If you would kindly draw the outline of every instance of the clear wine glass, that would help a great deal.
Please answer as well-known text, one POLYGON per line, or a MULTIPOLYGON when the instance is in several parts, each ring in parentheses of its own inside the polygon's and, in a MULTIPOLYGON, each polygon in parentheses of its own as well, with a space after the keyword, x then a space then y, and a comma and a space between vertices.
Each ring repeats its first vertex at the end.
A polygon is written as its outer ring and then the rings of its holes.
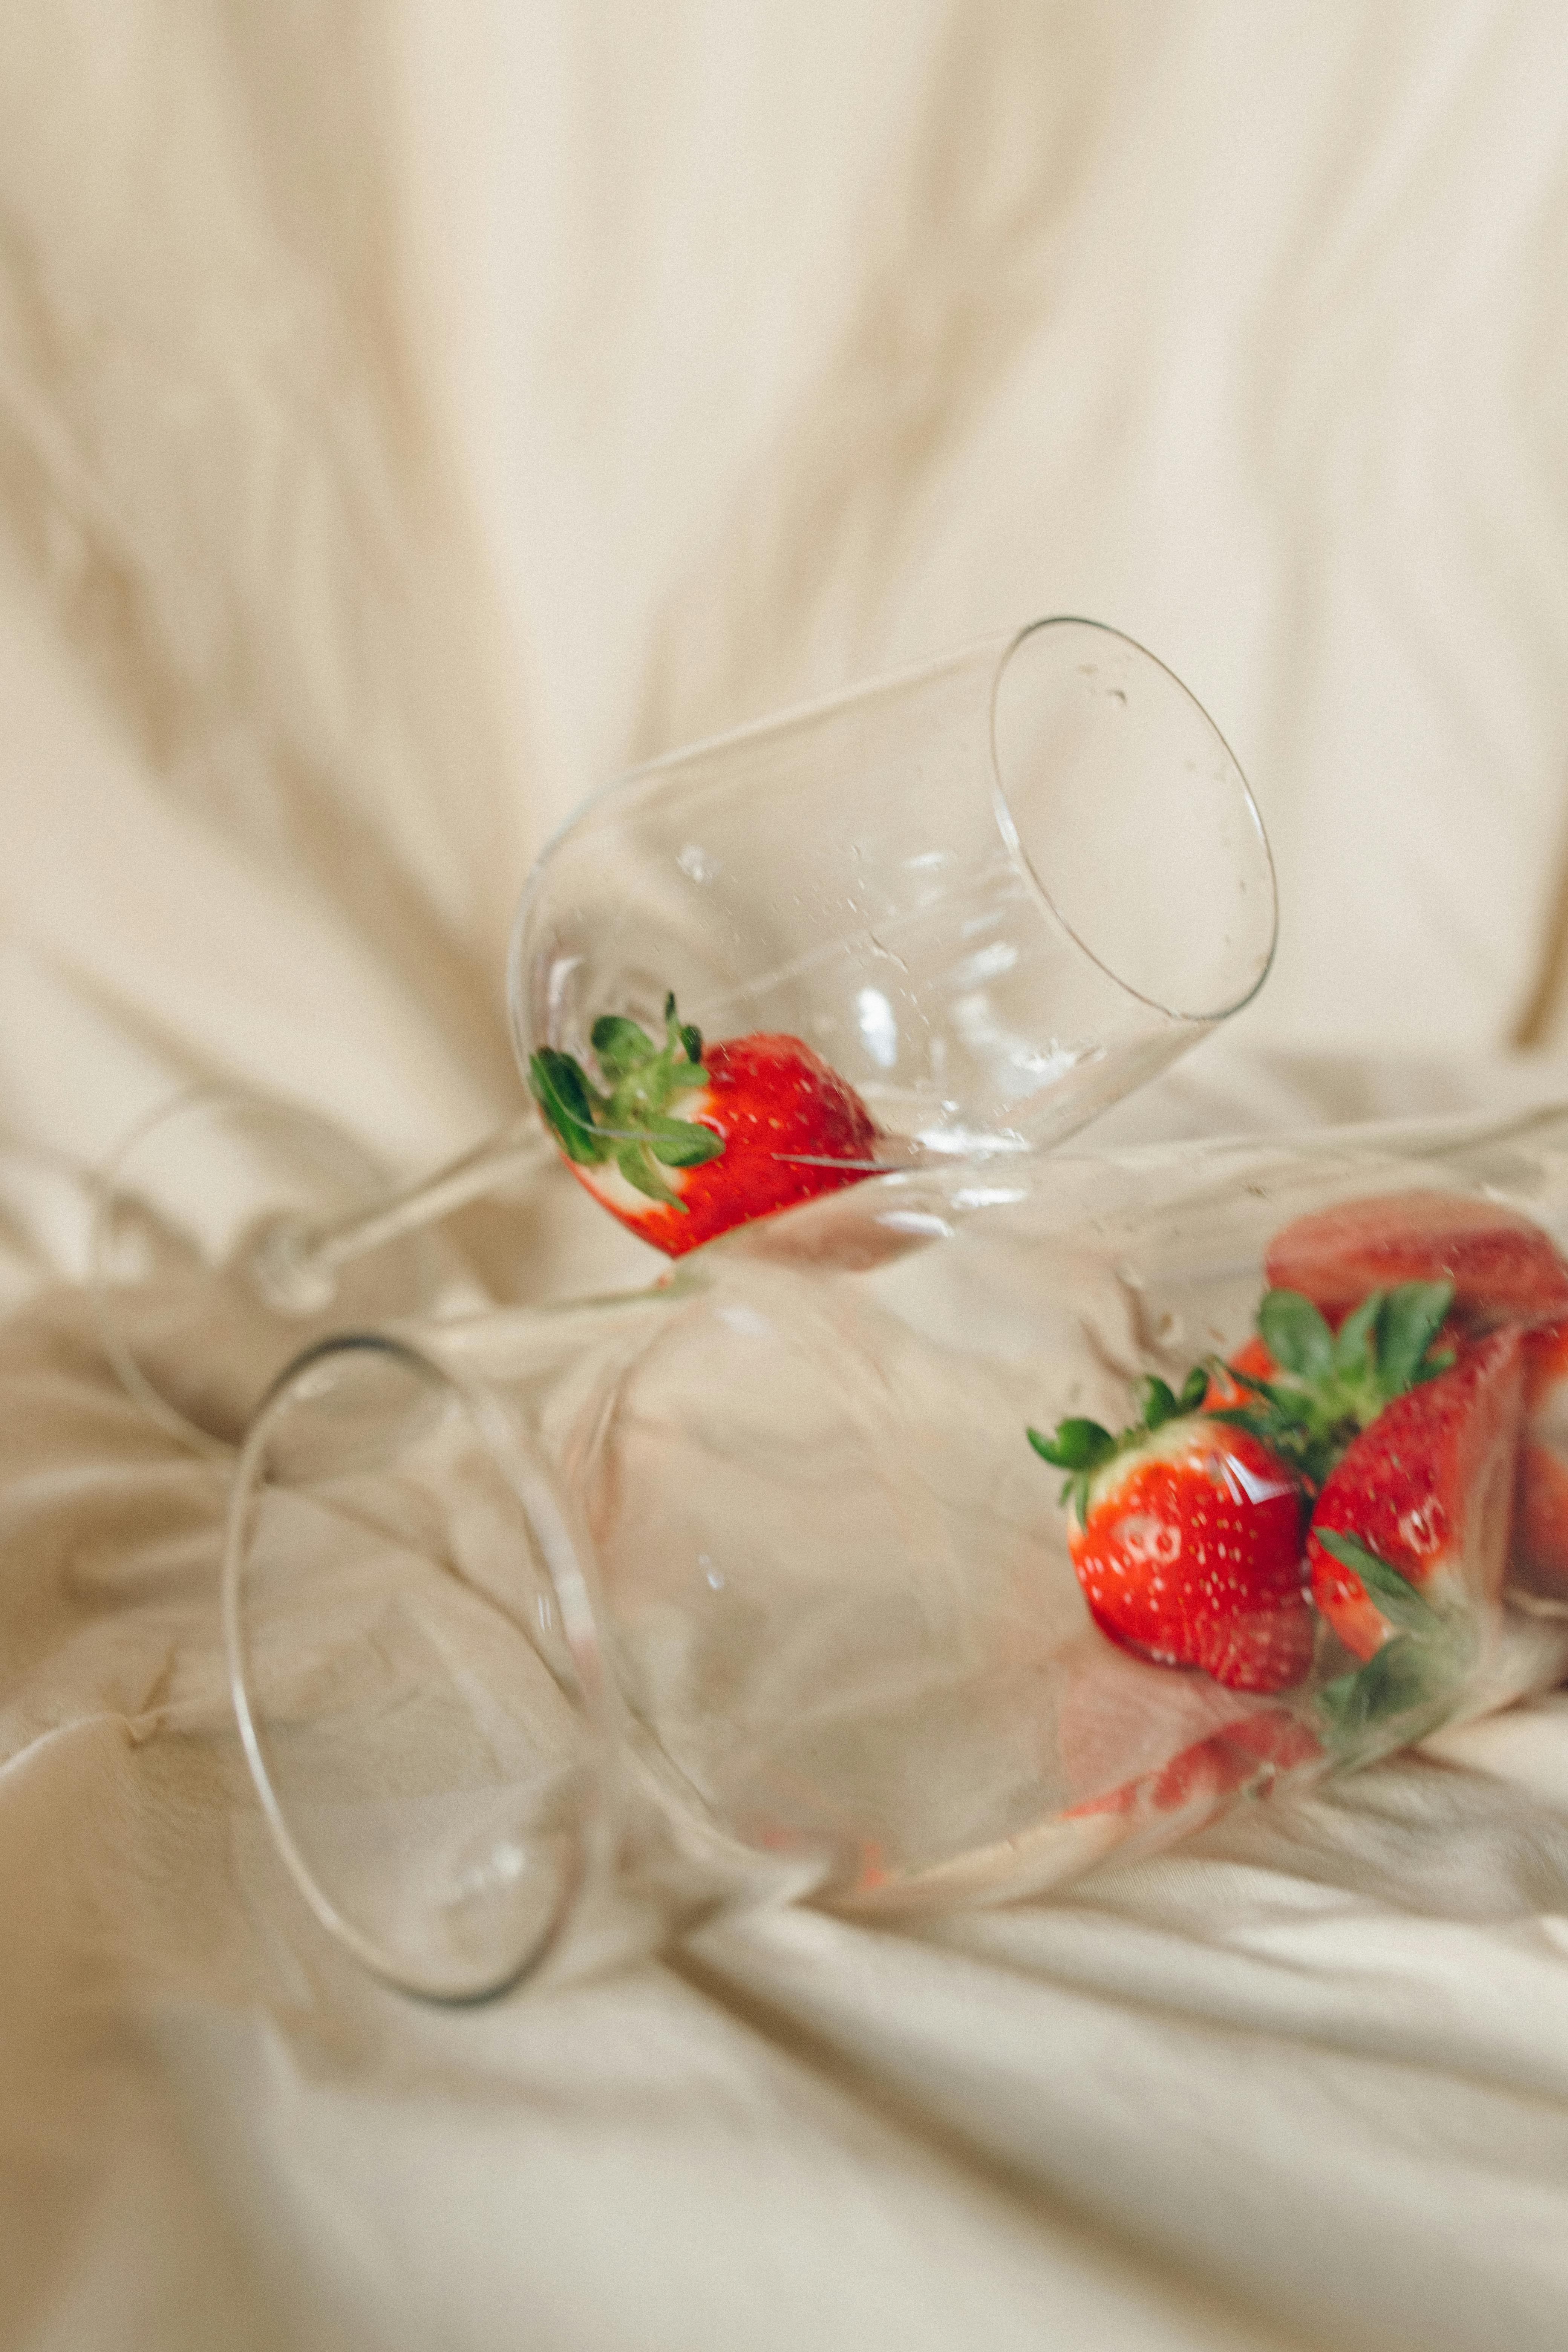
POLYGON ((285 1375, 258 1415, 236 1469, 224 1582, 231 1675, 253 1770, 290 1871, 320 1919, 382 1977, 412 1990, 458 1998, 495 1990, 573 1944, 613 1877, 637 1881, 639 1919, 668 1933, 715 1906, 804 1895, 863 1916, 898 1916, 1041 1893, 1104 1859, 1170 1843, 1239 1796, 1306 1784, 1558 1678, 1568 1660, 1568 1532, 1531 1555, 1529 1517, 1473 1590, 1405 1600, 1405 1644, 1355 1655, 1300 1585, 1288 1598, 1304 1640, 1289 1654, 1274 1640, 1278 1597, 1226 1599, 1228 1645, 1205 1669, 1138 1652, 1100 1630, 1070 1563, 1059 1483, 1026 1436, 1073 1414, 1121 1426, 1150 1376, 1179 1389, 1194 1365, 1234 1355, 1251 1330, 1271 1235, 1302 1215, 1366 1194, 1478 1203, 1489 1237, 1529 1219, 1561 1244, 1568 1234, 1568 1111, 1497 1125, 1379 1130, 900 1172, 730 1234, 641 1294, 430 1323, 323 1344, 285 1375))
MULTIPOLYGON (((517 1057, 589 1184, 630 1223, 662 1212, 664 1248, 679 1248, 695 1172, 741 1216, 758 1204, 738 1197, 739 1146, 712 1142, 691 1045, 734 1055, 737 1040, 786 1038, 855 1114, 823 1130, 785 1118, 773 1157, 768 1207, 891 1167, 1017 1154, 1056 1143, 1163 1067, 1257 992, 1277 935, 1274 877, 1260 818, 1237 762, 1199 704, 1158 660, 1112 628, 1053 619, 656 761, 603 791, 553 839, 527 884, 511 939, 507 992, 517 1057), (619 1054, 633 1037, 667 1048, 651 1125, 630 1124, 619 1054), (560 1085, 594 1096, 599 1129, 576 1150, 560 1085)), ((462 1299, 460 1270, 429 1230, 436 1218, 538 1162, 547 1139, 535 1112, 435 1178, 401 1192, 323 1123, 244 1097, 196 1094, 140 1127, 108 1173, 92 1273, 106 1345, 127 1386, 163 1423, 208 1451, 231 1447, 277 1370, 314 1335, 462 1299)))

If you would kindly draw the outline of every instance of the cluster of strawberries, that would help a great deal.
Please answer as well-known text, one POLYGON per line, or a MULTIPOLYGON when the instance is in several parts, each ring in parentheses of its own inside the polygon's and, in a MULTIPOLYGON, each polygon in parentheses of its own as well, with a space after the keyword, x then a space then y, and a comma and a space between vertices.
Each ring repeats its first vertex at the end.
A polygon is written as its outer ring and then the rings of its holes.
MULTIPOLYGON (((1568 1596, 1568 1266, 1541 1227, 1501 1205, 1434 1190, 1353 1201, 1286 1226, 1268 1247, 1256 1335, 1226 1364, 1194 1367, 1178 1395, 1160 1378, 1144 1380, 1137 1421, 1118 1434, 1080 1417, 1027 1435, 1044 1459, 1064 1471, 1070 1556, 1095 1621, 1111 1639, 1154 1662, 1201 1670, 1235 1691, 1268 1694, 1294 1689, 1325 1656, 1353 1661, 1315 1694, 1321 1718, 1345 1737, 1440 1697, 1463 1673, 1506 1577, 1568 1596)), ((590 1033, 597 1076, 556 1048, 534 1054, 531 1090, 574 1174, 623 1223, 668 1255, 875 1172, 878 1129, 857 1093, 797 1037, 763 1034, 706 1045, 668 997, 661 1040, 621 1014, 602 1015, 590 1033)))
POLYGON ((1274 1694, 1301 1683, 1315 1661, 1348 1652, 1352 1664, 1316 1693, 1324 1721, 1346 1737, 1440 1699, 1470 1658, 1485 1612, 1497 1604, 1506 1578, 1568 1596, 1568 1267, 1547 1234, 1525 1216, 1484 1200, 1433 1190, 1354 1200, 1287 1225, 1268 1246, 1257 1333, 1226 1364, 1196 1368, 1178 1395, 1157 1378, 1144 1381, 1140 1419, 1118 1436, 1082 1418, 1027 1434, 1040 1454, 1066 1473, 1069 1552, 1094 1619, 1111 1639, 1159 1663, 1199 1668, 1234 1690, 1274 1694))

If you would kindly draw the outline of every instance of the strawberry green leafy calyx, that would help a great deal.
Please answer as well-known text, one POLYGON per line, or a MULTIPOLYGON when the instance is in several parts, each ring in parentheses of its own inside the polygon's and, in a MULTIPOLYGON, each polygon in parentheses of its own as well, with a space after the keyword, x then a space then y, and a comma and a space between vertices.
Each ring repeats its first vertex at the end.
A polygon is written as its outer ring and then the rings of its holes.
POLYGON ((1389 1633, 1365 1663, 1322 1685, 1315 1700, 1333 1747, 1353 1750, 1370 1740, 1380 1744, 1394 1724, 1400 1743, 1414 1739, 1443 1719, 1475 1654, 1475 1630, 1466 1612, 1431 1601, 1410 1579, 1360 1541, 1342 1533, 1324 1528, 1318 1535, 1319 1545, 1353 1577, 1389 1633))
POLYGON ((1072 1507, 1080 1528, 1089 1517, 1089 1487, 1097 1472, 1118 1456, 1140 1448, 1150 1435, 1170 1423, 1194 1411, 1203 1401, 1209 1377, 1202 1368, 1194 1368, 1178 1396, 1159 1376, 1148 1375, 1141 1381, 1142 1410, 1140 1418, 1116 1435, 1089 1418, 1069 1417, 1060 1422, 1050 1438, 1030 1426, 1026 1432, 1030 1444, 1047 1462, 1068 1472, 1059 1498, 1072 1507))
POLYGON ((1454 1355, 1435 1346, 1453 1300, 1452 1282, 1414 1282, 1368 1294, 1333 1331, 1318 1307, 1301 1293, 1278 1288, 1267 1292, 1258 1310, 1258 1330, 1276 1369, 1271 1378, 1258 1378, 1234 1364, 1225 1369, 1229 1381, 1247 1393, 1243 1404, 1211 1410, 1212 1417, 1249 1431, 1291 1465, 1311 1489, 1320 1487, 1347 1447, 1394 1400, 1450 1368, 1454 1355))
POLYGON ((621 1015, 606 1014, 595 1021, 590 1040, 605 1087, 595 1087, 574 1057, 553 1047, 542 1048, 530 1058, 530 1089, 567 1158, 582 1168, 613 1162, 628 1183, 647 1198, 684 1213, 684 1203, 659 1171, 700 1167, 723 1154, 725 1140, 710 1127, 674 1114, 680 1096, 709 1086, 700 1030, 679 1022, 672 992, 665 1000, 665 1043, 657 1044, 637 1023, 621 1015))

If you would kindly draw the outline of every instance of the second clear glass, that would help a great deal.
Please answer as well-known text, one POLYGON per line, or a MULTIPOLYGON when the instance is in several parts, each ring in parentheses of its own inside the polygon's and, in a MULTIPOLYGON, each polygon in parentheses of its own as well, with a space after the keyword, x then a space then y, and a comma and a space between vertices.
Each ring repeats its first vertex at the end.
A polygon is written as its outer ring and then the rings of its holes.
POLYGON ((1452 1718, 1551 1683, 1568 1660, 1568 1534, 1543 1579, 1515 1549, 1508 1581, 1446 1610, 1418 1691, 1345 1708, 1358 1663, 1325 1620, 1289 1675, 1251 1683, 1140 1656, 1094 1622, 1070 1561, 1059 1484, 1026 1439, 1071 1414, 1121 1426, 1142 1380, 1181 1384, 1194 1364, 1231 1359, 1250 1335, 1270 1237, 1292 1219, 1365 1195, 1461 1197, 1568 1238, 1568 1113, 1503 1125, 1321 1136, 892 1175, 727 1237, 642 1294, 344 1339, 308 1356, 267 1402, 240 1460, 226 1573, 233 1675, 258 1780, 297 1878, 323 1921, 382 1974, 417 1991, 479 1993, 528 1971, 555 1942, 594 1875, 634 1858, 673 1923, 708 1904, 805 1893, 865 1916, 1037 1894, 1106 1857, 1170 1842, 1234 1798, 1358 1765, 1452 1718))

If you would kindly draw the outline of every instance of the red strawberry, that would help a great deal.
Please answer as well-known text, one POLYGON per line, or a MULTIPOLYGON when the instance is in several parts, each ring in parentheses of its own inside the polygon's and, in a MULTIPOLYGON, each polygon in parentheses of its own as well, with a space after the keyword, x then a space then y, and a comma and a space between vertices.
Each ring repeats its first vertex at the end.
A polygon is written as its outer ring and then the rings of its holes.
POLYGON ((1532 1329, 1525 1337, 1525 1420, 1516 1486, 1513 1570, 1520 1582, 1534 1591, 1561 1598, 1568 1594, 1568 1320, 1532 1329))
POLYGON ((1374 1290, 1416 1282, 1450 1281, 1455 1314, 1472 1329, 1513 1320, 1534 1322, 1568 1317, 1568 1266, 1545 1232, 1527 1217, 1496 1203, 1459 1193, 1423 1190, 1352 1200, 1296 1221, 1276 1234, 1267 1252, 1266 1275, 1271 1286, 1302 1293, 1333 1323, 1374 1290))
POLYGON ((1195 1412, 1208 1381, 1201 1368, 1191 1376, 1179 1400, 1161 1380, 1145 1380, 1143 1420, 1118 1438, 1089 1420, 1064 1420, 1049 1440, 1030 1429, 1030 1441, 1045 1459, 1069 1471, 1063 1496, 1070 1504, 1068 1551, 1095 1621, 1110 1638, 1158 1663, 1200 1668, 1229 1688, 1274 1693, 1301 1680, 1310 1663, 1314 1630, 1304 1591, 1300 1488, 1291 1471, 1255 1436, 1195 1412))
POLYGON ((606 1088, 595 1087, 574 1057, 551 1047, 536 1052, 530 1063, 530 1087, 576 1176, 624 1224, 670 1256, 679 1255, 730 1228, 859 1181, 875 1171, 876 1127, 861 1099, 810 1047, 791 1035, 755 1034, 704 1047, 699 1031, 678 1022, 673 994, 666 1000, 666 1042, 659 1047, 635 1021, 611 1014, 595 1021, 590 1038, 606 1088))
POLYGON ((1347 1449, 1324 1483, 1312 1513, 1308 1542, 1313 1601, 1349 1650, 1367 1660, 1396 1633, 1411 1634, 1455 1607, 1491 1604, 1500 1593, 1507 1556, 1523 1396, 1522 1336, 1511 1328, 1478 1342, 1453 1367, 1394 1399, 1347 1449))

